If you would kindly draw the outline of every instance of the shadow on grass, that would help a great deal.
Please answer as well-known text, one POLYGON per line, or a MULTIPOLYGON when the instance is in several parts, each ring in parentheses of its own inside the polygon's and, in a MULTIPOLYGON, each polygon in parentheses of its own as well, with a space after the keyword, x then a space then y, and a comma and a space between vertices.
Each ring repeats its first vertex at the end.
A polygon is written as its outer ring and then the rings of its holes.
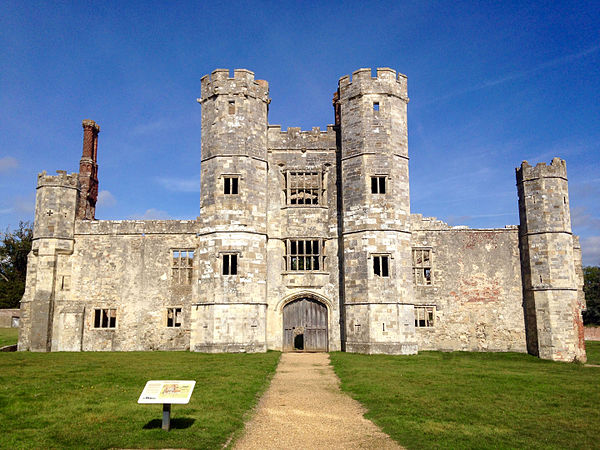
MULTIPOLYGON (((172 418, 170 422, 171 429, 185 429, 190 427, 196 420, 192 418, 172 418)), ((162 419, 153 419, 143 426, 143 429, 154 429, 162 427, 162 419)))

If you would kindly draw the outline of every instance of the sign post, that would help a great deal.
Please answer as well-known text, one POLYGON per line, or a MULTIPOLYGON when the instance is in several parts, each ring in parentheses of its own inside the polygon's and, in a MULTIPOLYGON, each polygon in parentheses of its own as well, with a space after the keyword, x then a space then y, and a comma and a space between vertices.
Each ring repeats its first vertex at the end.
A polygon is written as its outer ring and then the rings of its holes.
POLYGON ((168 431, 170 430, 171 404, 188 404, 196 382, 192 380, 149 380, 146 384, 138 400, 138 404, 163 404, 162 429, 168 431))

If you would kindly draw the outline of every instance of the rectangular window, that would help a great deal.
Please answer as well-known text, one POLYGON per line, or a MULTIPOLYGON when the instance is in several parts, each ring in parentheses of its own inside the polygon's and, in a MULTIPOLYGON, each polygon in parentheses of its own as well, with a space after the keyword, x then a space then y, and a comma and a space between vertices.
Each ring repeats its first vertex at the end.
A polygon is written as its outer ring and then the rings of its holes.
POLYGON ((318 271, 323 270, 323 253, 322 255, 323 241, 316 239, 304 239, 300 240, 286 240, 286 266, 288 271, 318 271))
POLYGON ((374 275, 380 277, 389 277, 389 265, 390 255, 377 255, 373 257, 373 267, 374 275))
POLYGON ((174 284, 185 285, 190 285, 192 281, 193 266, 194 250, 173 250, 172 267, 172 281, 174 284))
POLYGON ((435 306, 415 306, 414 309, 415 323, 415 327, 434 327, 435 310, 435 306))
POLYGON ((235 253, 228 253, 222 255, 223 262, 222 269, 222 275, 237 275, 237 265, 238 255, 235 253))
POLYGON ((223 177, 224 183, 224 194, 229 195, 237 195, 239 192, 238 188, 239 182, 239 177, 235 176, 225 176, 223 177))
POLYGON ((107 328, 112 329, 116 328, 116 308, 99 308, 94 310, 94 328, 107 328))
POLYGON ((386 192, 386 176, 372 176, 371 179, 371 193, 374 194, 385 194, 386 192))
POLYGON ((232 100, 228 102, 228 113, 232 115, 233 114, 235 114, 235 102, 236 101, 232 100))
POLYGON ((285 174, 286 180, 286 196, 288 205, 316 205, 320 204, 322 188, 322 179, 321 172, 317 171, 290 171, 285 174))
POLYGON ((413 276, 415 285, 422 286, 432 285, 432 274, 431 253, 431 249, 412 249, 413 263, 413 276))
POLYGON ((167 308, 167 327, 181 327, 181 314, 182 308, 167 308))
POLYGON ((379 102, 374 102, 373 105, 373 110, 375 111, 379 111, 379 106, 380 108, 379 102))

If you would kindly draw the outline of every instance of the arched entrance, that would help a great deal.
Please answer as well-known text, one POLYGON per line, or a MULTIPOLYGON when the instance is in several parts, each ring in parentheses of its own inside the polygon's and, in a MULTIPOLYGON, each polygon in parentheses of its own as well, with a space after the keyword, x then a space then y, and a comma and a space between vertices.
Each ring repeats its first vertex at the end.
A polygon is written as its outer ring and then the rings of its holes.
POLYGON ((328 349, 328 317, 326 305, 314 299, 308 297, 304 297, 293 301, 284 306, 283 311, 284 342, 283 347, 284 351, 321 351, 326 352, 328 349))

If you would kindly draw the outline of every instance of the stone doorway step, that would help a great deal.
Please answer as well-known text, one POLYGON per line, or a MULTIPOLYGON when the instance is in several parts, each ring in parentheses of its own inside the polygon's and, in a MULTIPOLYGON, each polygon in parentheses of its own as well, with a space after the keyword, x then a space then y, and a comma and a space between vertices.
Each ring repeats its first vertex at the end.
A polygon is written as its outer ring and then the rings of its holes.
POLYGON ((361 405, 340 390, 338 379, 329 363, 329 355, 325 353, 283 353, 275 375, 268 389, 261 399, 254 416, 246 425, 243 436, 234 444, 236 449, 396 449, 402 448, 370 421, 363 417, 364 410, 361 405))

